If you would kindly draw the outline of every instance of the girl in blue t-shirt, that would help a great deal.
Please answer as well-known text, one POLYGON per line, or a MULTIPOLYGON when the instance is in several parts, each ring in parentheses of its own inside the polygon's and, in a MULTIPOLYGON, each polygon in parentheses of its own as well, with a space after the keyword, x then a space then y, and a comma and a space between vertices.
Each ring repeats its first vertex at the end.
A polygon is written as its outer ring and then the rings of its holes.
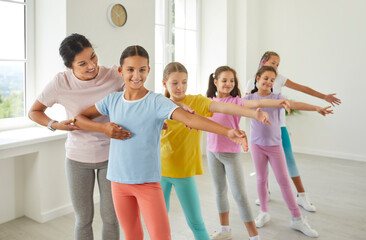
POLYGON ((151 240, 164 240, 171 239, 169 222, 163 194, 160 184, 161 173, 160 158, 160 133, 165 119, 173 119, 179 121, 192 128, 209 131, 226 136, 235 142, 247 148, 245 132, 237 129, 230 129, 198 115, 185 112, 170 100, 162 95, 151 92, 145 88, 144 84, 150 71, 149 62, 149 56, 145 49, 140 46, 130 46, 123 51, 120 59, 119 74, 124 78, 126 90, 122 92, 112 93, 77 116, 75 124, 82 129, 104 133, 111 138, 110 151, 107 177, 111 182, 113 200, 118 219, 127 240, 143 240, 143 232, 140 217, 140 210, 143 217, 151 240), (99 123, 90 120, 102 115, 108 115, 111 122, 99 123))
MULTIPOLYGON (((282 145, 281 135, 280 112, 281 108, 265 108, 264 111, 268 112, 272 126, 259 124, 257 120, 251 120, 251 152, 256 171, 257 185, 257 189, 259 197, 261 210, 255 221, 257 228, 262 227, 270 220, 270 216, 268 212, 268 191, 267 187, 268 173, 267 164, 270 163, 277 181, 281 189, 282 195, 292 216, 291 228, 298 230, 310 237, 318 237, 318 233, 309 226, 306 219, 302 217, 301 212, 296 202, 291 188, 289 176, 287 170, 286 161, 282 145)), ((244 98, 248 100, 271 99, 285 99, 281 94, 272 94, 272 88, 277 75, 276 71, 273 67, 267 66, 263 66, 257 72, 255 78, 255 88, 244 98)), ((331 113, 330 107, 323 108, 305 103, 289 101, 291 109, 297 110, 316 111, 324 116, 331 113)))

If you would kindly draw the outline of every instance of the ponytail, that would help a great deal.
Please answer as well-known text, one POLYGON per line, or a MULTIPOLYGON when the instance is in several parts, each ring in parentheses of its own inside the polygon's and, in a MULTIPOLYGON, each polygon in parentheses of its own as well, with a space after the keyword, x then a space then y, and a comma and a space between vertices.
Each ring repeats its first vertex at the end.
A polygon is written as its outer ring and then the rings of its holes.
POLYGON ((216 97, 217 88, 215 84, 214 83, 215 76, 214 73, 211 73, 209 77, 208 88, 206 94, 207 97, 210 98, 216 97))

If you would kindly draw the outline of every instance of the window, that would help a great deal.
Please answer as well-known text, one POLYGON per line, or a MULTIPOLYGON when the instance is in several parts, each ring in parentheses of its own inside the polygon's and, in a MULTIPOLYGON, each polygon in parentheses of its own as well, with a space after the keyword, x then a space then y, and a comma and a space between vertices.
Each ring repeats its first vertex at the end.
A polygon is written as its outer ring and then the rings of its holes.
POLYGON ((169 62, 176 61, 181 63, 187 68, 189 77, 188 82, 188 87, 187 92, 193 94, 197 93, 197 87, 199 55, 198 56, 199 49, 198 12, 199 0, 156 0, 155 41, 155 91, 160 93, 163 92, 162 78, 164 68, 169 62))
POLYGON ((32 71, 29 57, 31 49, 29 48, 32 31, 30 31, 31 26, 30 22, 32 10, 31 1, 23 0, 0 0, 0 30, 1 34, 0 43, 0 120, 2 124, 5 119, 12 121, 16 118, 24 118, 25 116, 27 102, 26 100, 29 91, 28 84, 28 79, 32 71))

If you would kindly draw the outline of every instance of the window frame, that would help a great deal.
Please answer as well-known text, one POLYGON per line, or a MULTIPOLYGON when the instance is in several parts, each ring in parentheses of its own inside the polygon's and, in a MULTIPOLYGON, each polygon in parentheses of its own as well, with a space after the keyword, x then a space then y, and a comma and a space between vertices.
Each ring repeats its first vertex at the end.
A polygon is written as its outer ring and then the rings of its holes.
MULTIPOLYGON (((31 107, 32 101, 35 97, 35 76, 34 78, 35 70, 35 65, 34 60, 35 50, 34 48, 35 44, 34 39, 35 41, 34 31, 35 33, 34 18, 34 0, 26 0, 23 2, 7 0, 0 0, 3 2, 8 2, 16 4, 21 4, 26 6, 25 9, 25 56, 24 60, 25 66, 25 78, 23 83, 24 89, 24 116, 22 117, 6 118, 0 119, 0 131, 28 127, 37 125, 27 117, 27 113, 31 107)), ((8 60, 10 59, 0 59, 3 60, 8 60)), ((18 61, 16 60, 10 60, 12 61, 18 61)))
MULTIPOLYGON (((172 16, 173 10, 173 0, 164 0, 164 9, 165 15, 164 24, 157 24, 155 21, 155 26, 164 26, 165 31, 164 32, 164 38, 165 40, 164 45, 163 64, 163 68, 169 63, 177 60, 173 60, 173 53, 174 49, 173 40, 173 30, 175 27, 173 24, 172 16)), ((200 33, 201 35, 200 26, 200 20, 201 0, 196 0, 196 47, 197 52, 196 67, 196 80, 194 88, 196 92, 191 94, 199 93, 200 92, 198 88, 200 83, 198 83, 200 74, 200 33)), ((155 92, 160 92, 160 88, 163 92, 163 86, 161 82, 162 76, 157 79, 155 77, 155 92)), ((184 27, 183 31, 190 31, 192 30, 184 27)), ((157 66, 154 60, 155 67, 157 66)), ((156 30, 155 33, 156 35, 156 30)))

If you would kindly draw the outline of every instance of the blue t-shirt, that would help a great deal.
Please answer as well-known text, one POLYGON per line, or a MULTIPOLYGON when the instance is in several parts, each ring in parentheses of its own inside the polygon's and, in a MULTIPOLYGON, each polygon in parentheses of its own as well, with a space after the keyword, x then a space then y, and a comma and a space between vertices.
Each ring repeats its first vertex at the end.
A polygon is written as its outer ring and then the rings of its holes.
POLYGON ((165 119, 170 119, 171 115, 177 107, 172 101, 160 94, 149 92, 142 98, 137 100, 132 101, 124 99, 124 91, 110 94, 94 105, 101 114, 109 116, 111 122, 118 124, 126 130, 131 131, 131 138, 125 140, 111 139, 109 157, 109 161, 107 175, 107 179, 115 182, 129 184, 138 184, 152 182, 159 182, 161 178, 160 147, 160 139, 163 123, 165 119))
MULTIPOLYGON (((278 107, 274 108, 262 108, 262 111, 267 112, 269 116, 269 120, 273 126, 267 124, 263 124, 255 119, 251 119, 251 127, 250 142, 258 145, 265 146, 269 146, 282 145, 281 132, 281 118, 280 116, 282 107, 278 107)), ((264 97, 259 96, 257 92, 244 96, 244 99, 249 100, 273 99, 286 99, 280 94, 276 94, 272 93, 268 96, 264 97)))

